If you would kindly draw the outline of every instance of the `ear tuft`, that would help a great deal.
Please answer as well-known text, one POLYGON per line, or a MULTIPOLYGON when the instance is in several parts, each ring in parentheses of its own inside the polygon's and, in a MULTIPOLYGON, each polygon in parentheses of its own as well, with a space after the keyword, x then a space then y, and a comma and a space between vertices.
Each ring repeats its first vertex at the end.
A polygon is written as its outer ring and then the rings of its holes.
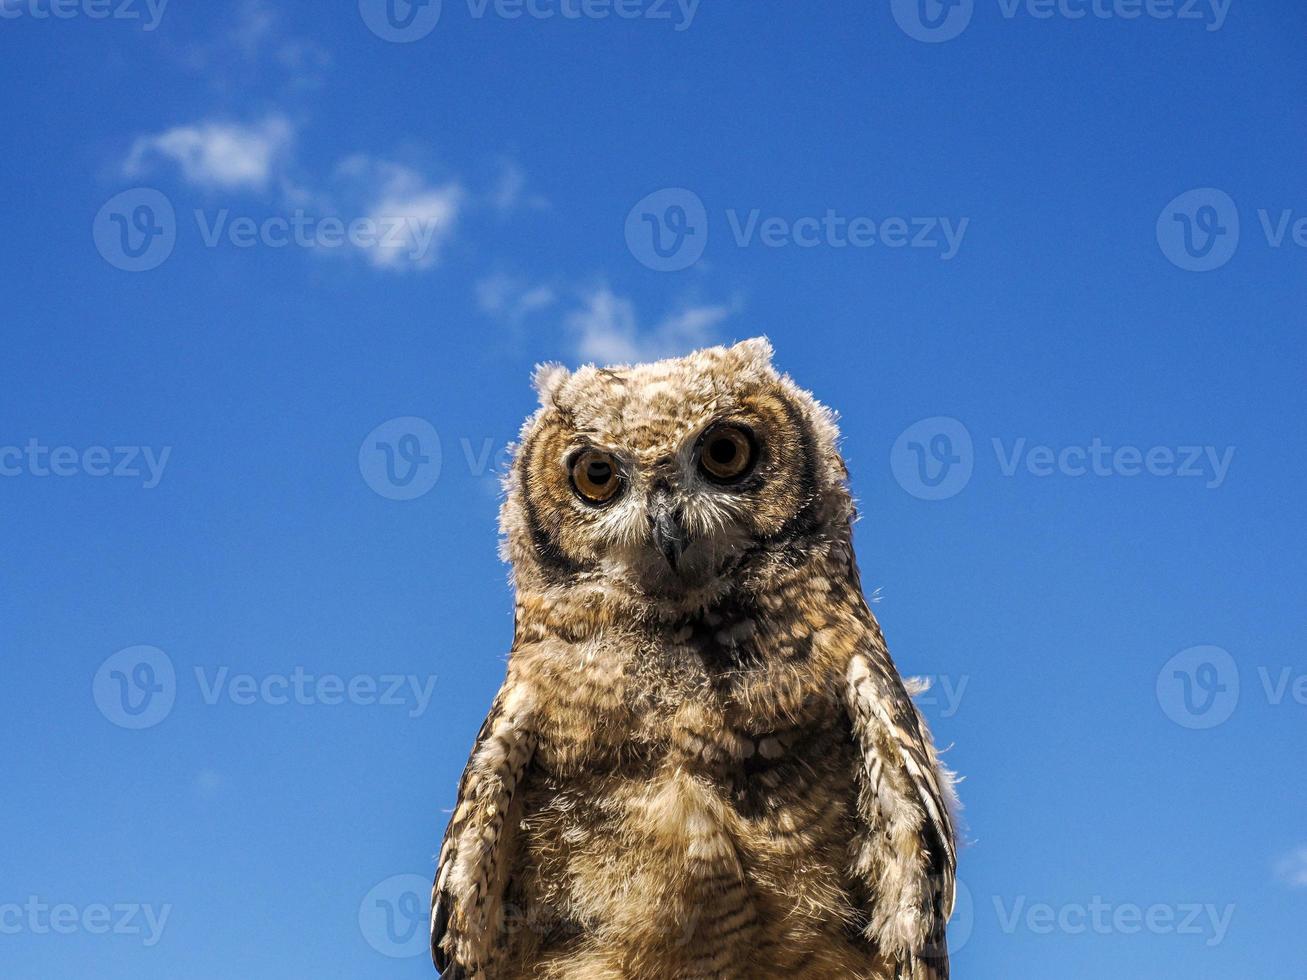
POLYGON ((772 369, 773 348, 770 342, 766 337, 761 336, 741 341, 730 348, 730 353, 743 364, 756 370, 764 371, 772 369))
POLYGON ((541 406, 550 408, 556 394, 571 376, 571 372, 561 364, 552 362, 538 364, 535 368, 533 374, 533 384, 538 395, 541 406))

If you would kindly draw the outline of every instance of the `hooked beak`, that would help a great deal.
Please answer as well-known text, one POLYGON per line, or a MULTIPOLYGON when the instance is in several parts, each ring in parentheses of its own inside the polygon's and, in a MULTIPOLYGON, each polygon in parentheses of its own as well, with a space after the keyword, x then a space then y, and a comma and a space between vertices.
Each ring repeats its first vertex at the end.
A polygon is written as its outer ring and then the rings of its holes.
POLYGON ((689 543, 688 536, 669 500, 661 498, 656 501, 650 519, 653 541, 672 569, 677 570, 680 559, 689 543))

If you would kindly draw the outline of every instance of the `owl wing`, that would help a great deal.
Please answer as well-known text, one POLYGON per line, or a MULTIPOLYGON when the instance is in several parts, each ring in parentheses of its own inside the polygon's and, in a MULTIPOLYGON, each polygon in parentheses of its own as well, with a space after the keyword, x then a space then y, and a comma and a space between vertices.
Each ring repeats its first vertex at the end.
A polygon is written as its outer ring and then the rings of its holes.
POLYGON ((434 963, 446 980, 463 980, 480 977, 494 958, 502 932, 503 905, 510 872, 510 858, 520 822, 520 795, 515 794, 531 761, 536 744, 525 690, 509 676, 481 728, 459 786, 457 803, 444 837, 432 897, 431 944, 434 963))
POLYGON ((956 806, 951 773, 940 765, 929 731, 893 663, 878 630, 873 625, 870 642, 851 658, 846 677, 847 704, 861 758, 858 809, 862 824, 854 868, 868 890, 871 901, 865 935, 897 963, 901 980, 948 980, 949 962, 945 928, 954 904, 956 853, 952 811, 956 806))

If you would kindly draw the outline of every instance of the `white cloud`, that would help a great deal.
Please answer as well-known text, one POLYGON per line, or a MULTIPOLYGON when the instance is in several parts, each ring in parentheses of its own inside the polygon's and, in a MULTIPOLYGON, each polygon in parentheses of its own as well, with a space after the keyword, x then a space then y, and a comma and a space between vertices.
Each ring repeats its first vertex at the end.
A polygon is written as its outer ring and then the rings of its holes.
POLYGON ((161 157, 176 163, 187 181, 203 188, 226 190, 248 189, 261 190, 267 187, 277 168, 288 155, 294 140, 294 129, 284 117, 272 116, 259 123, 251 125, 212 121, 177 127, 156 135, 140 137, 135 142, 124 168, 128 178, 138 177, 147 170, 152 161, 161 157))
POLYGON ((548 200, 539 194, 527 193, 527 181, 525 172, 514 162, 508 159, 501 161, 501 169, 498 181, 488 196, 489 204, 502 216, 509 216, 524 206, 533 210, 544 210, 550 207, 548 200))
POLYGON ((736 305, 687 305, 668 315, 648 330, 641 327, 633 303, 628 299, 618 296, 606 287, 600 287, 583 296, 584 305, 567 316, 565 322, 574 339, 577 353, 581 359, 598 363, 630 363, 674 356, 710 343, 714 329, 737 311, 736 305))
POLYGON ((477 300, 479 311, 513 326, 519 325, 526 317, 552 306, 558 298, 553 288, 546 284, 535 284, 502 274, 496 274, 478 281, 476 285, 477 300))
POLYGON ((457 179, 435 184, 410 167, 361 154, 346 158, 326 181, 304 181, 294 158, 295 130, 283 116, 274 116, 254 124, 203 121, 137 139, 123 167, 125 176, 135 180, 161 159, 176 164, 186 182, 203 189, 233 192, 277 189, 280 209, 335 217, 366 230, 349 242, 374 268, 390 270, 429 269, 439 264, 443 248, 451 241, 467 196, 457 179))
POLYGON ((1277 877, 1283 882, 1293 888, 1307 888, 1307 845, 1298 848, 1280 860, 1277 864, 1276 869, 1277 877))
POLYGON ((391 270, 407 269, 427 269, 439 264, 442 249, 454 234, 466 195, 457 180, 437 186, 430 185, 419 173, 405 166, 364 156, 354 156, 342 163, 338 171, 352 186, 362 204, 362 213, 383 231, 382 239, 362 249, 373 267, 391 270))

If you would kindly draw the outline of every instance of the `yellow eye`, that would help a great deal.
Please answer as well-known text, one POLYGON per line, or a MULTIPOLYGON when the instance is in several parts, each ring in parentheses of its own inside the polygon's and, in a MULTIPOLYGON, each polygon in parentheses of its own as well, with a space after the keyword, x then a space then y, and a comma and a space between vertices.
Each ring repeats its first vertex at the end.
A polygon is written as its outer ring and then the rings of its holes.
POLYGON ((577 493, 586 501, 593 504, 607 503, 615 497, 623 486, 623 480, 617 462, 610 454, 591 449, 580 452, 572 462, 571 475, 573 485, 577 493))
POLYGON ((719 483, 731 483, 741 480, 751 472, 757 455, 755 443, 751 433, 741 427, 725 425, 710 430, 703 439, 699 451, 699 468, 709 479, 719 483))

